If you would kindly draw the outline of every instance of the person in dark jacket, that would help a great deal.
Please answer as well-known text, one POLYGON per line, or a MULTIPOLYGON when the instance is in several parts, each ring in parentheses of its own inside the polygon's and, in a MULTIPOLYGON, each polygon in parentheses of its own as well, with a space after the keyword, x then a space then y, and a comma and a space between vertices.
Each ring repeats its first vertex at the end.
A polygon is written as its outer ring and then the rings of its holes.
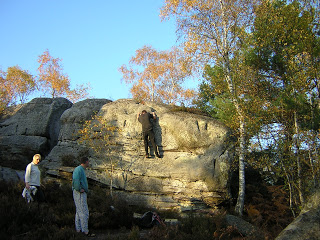
POLYGON ((157 145, 155 143, 155 135, 154 135, 152 122, 149 120, 153 119, 155 120, 156 119, 156 115, 155 112, 152 112, 152 114, 149 113, 145 110, 141 111, 143 112, 137 114, 138 121, 142 124, 142 131, 144 142, 145 151, 146 155, 146 159, 150 157, 148 149, 148 143, 149 139, 152 145, 156 156, 159 158, 161 157, 158 151, 157 145))

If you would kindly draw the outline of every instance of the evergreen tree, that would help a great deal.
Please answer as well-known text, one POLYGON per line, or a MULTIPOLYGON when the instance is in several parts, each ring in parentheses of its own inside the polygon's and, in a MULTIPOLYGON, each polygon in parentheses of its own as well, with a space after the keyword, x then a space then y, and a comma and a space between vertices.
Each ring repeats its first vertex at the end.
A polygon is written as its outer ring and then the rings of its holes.
MULTIPOLYGON (((289 187, 292 204, 294 200, 295 191, 302 205, 305 200, 305 174, 303 170, 305 163, 303 153, 305 147, 306 137, 312 135, 314 145, 317 141, 316 138, 318 129, 319 109, 314 102, 319 102, 319 87, 318 78, 320 62, 319 61, 319 24, 316 17, 316 10, 309 5, 307 9, 297 1, 288 2, 283 0, 278 0, 274 1, 263 1, 257 10, 253 31, 254 47, 247 57, 249 63, 257 69, 264 78, 262 79, 268 84, 259 84, 264 87, 260 91, 267 91, 271 90, 266 111, 269 112, 270 123, 278 123, 278 137, 275 141, 277 145, 275 149, 278 151, 276 163, 273 165, 279 167, 279 172, 283 174, 289 187)), ((314 163, 316 157, 312 157, 311 163, 314 163)))

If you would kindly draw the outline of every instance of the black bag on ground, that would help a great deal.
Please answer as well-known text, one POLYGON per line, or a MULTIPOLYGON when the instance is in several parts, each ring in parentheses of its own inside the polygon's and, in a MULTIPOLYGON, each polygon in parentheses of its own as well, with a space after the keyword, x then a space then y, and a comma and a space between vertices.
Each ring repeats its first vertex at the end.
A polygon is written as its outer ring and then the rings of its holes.
POLYGON ((149 212, 144 213, 142 217, 139 219, 138 223, 139 227, 146 228, 150 228, 156 225, 164 224, 162 220, 159 215, 155 212, 147 211, 149 212))

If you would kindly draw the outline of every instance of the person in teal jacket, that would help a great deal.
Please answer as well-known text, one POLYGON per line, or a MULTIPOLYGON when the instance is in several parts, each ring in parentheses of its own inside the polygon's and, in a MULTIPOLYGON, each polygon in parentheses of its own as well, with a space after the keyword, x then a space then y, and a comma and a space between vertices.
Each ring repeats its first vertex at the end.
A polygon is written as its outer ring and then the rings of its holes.
POLYGON ((75 221, 75 227, 77 232, 82 232, 87 236, 93 236, 94 234, 89 233, 88 227, 89 213, 87 202, 88 184, 85 170, 89 167, 89 159, 86 157, 82 157, 80 160, 80 165, 74 169, 72 183, 73 197, 76 208, 75 221))

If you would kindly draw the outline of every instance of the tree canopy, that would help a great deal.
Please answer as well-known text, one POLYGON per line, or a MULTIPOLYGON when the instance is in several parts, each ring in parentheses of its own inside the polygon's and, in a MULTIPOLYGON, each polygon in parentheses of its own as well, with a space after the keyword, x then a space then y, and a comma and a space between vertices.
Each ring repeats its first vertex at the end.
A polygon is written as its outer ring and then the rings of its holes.
POLYGON ((18 65, 10 67, 5 71, 0 70, 0 113, 2 113, 9 107, 21 103, 25 103, 32 94, 36 96, 37 92, 41 94, 41 96, 60 97, 67 97, 70 101, 75 102, 88 97, 90 88, 89 84, 85 85, 78 85, 73 90, 71 87, 71 82, 68 76, 63 72, 63 68, 61 62, 62 60, 58 58, 53 58, 47 50, 38 57, 39 69, 38 67, 39 75, 31 75, 27 70, 24 70, 18 65))
MULTIPOLYGON (((291 201, 303 203, 305 194, 308 190, 305 172, 306 166, 312 169, 312 174, 308 177, 316 180, 319 161, 317 148, 319 144, 318 134, 319 130, 319 32, 319 4, 315 1, 284 1, 280 0, 266 1, 203 1, 197 0, 191 1, 167 0, 161 12, 163 19, 174 18, 177 23, 177 31, 184 48, 184 54, 191 59, 192 71, 202 73, 204 81, 200 84, 199 97, 193 102, 199 107, 223 121, 230 127, 235 130, 239 139, 239 176, 240 188, 236 211, 241 215, 244 196, 244 170, 248 160, 253 165, 258 164, 259 160, 251 158, 253 149, 248 147, 249 140, 254 139, 267 129, 277 129, 264 134, 268 139, 262 141, 274 143, 272 147, 275 154, 269 163, 263 162, 280 178, 284 178, 290 194, 298 196, 299 200, 292 196, 291 201), (307 160, 305 149, 309 152, 307 160)), ((259 151, 267 151, 266 147, 261 147, 259 151)))
POLYGON ((69 76, 63 73, 63 68, 61 64, 61 59, 57 58, 53 58, 50 54, 47 49, 43 54, 39 56, 38 61, 39 65, 38 69, 39 73, 39 87, 43 93, 48 93, 52 97, 68 97, 71 101, 75 102, 79 100, 79 99, 83 99, 87 97, 89 88, 82 85, 77 87, 76 89, 71 89, 69 76))
POLYGON ((157 51, 151 46, 147 46, 147 45, 136 51, 136 55, 131 58, 128 65, 123 65, 118 69, 123 75, 123 80, 128 84, 132 84, 131 91, 133 98, 140 100, 144 100, 160 102, 168 104, 189 103, 195 94, 194 90, 183 88, 183 82, 190 76, 190 72, 188 68, 188 62, 184 58, 181 51, 177 47, 173 47, 170 51, 157 51))
POLYGON ((36 90, 36 81, 34 77, 27 71, 22 69, 18 66, 8 67, 7 72, 0 71, 0 99, 0 112, 4 111, 4 109, 11 105, 19 103, 24 103, 27 98, 30 94, 36 90))
POLYGON ((242 40, 247 31, 253 19, 254 7, 258 1, 236 0, 237 1, 222 0, 208 0, 204 1, 200 0, 189 1, 179 0, 167 0, 164 6, 161 10, 161 16, 165 19, 172 17, 176 18, 177 26, 177 31, 184 47, 184 52, 187 57, 191 59, 191 68, 192 72, 201 71, 205 64, 213 65, 222 70, 220 79, 212 79, 227 95, 235 111, 233 111, 239 137, 239 188, 238 199, 236 207, 236 212, 241 216, 243 211, 245 191, 245 156, 247 149, 246 139, 247 137, 247 117, 243 103, 245 98, 242 93, 247 89, 242 86, 247 84, 251 79, 247 77, 252 73, 244 70, 246 66, 242 64, 241 52, 242 40))

